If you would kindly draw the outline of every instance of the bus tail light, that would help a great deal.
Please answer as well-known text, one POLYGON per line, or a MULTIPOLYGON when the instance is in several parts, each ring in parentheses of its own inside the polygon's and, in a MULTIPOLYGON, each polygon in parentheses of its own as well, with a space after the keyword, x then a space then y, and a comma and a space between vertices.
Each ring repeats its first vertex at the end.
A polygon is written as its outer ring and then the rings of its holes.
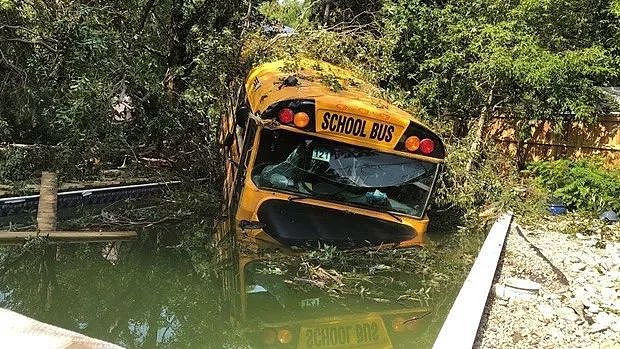
POLYGON ((416 136, 411 136, 407 138, 405 142, 405 148, 409 151, 413 152, 417 150, 419 150, 418 149, 420 145, 420 139, 416 136))
POLYGON ((287 344, 291 342, 292 340, 292 335, 291 331, 285 328, 281 329, 277 332, 277 341, 282 344, 287 344))
POLYGON ((434 150, 435 146, 434 142, 430 139, 425 139, 421 140, 419 145, 420 151, 424 154, 431 154, 434 150))
POLYGON ((411 120, 409 125, 403 133, 394 148, 394 150, 407 153, 412 153, 428 157, 432 157, 438 159, 445 159, 445 150, 444 145, 439 136, 426 127, 411 120))
POLYGON ((294 125, 299 128, 304 128, 309 124, 310 118, 308 114, 304 112, 298 112, 294 114, 294 125))
POLYGON ((284 100, 273 104, 261 113, 254 115, 264 119, 271 119, 281 125, 291 126, 311 132, 315 132, 315 123, 316 119, 315 112, 315 102, 311 99, 293 99, 289 100, 284 100))
POLYGON ((282 108, 278 113, 278 117, 279 121, 283 124, 289 124, 293 122, 294 116, 293 110, 289 108, 282 108))
POLYGON ((392 319, 392 330, 395 332, 402 332, 405 328, 405 319, 401 317, 397 317, 392 319))

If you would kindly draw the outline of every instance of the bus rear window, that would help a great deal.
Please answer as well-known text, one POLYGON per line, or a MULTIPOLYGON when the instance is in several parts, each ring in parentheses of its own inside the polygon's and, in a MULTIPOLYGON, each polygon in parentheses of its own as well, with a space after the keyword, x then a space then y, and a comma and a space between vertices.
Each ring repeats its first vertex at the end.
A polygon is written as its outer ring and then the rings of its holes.
POLYGON ((417 217, 423 217, 439 165, 414 159, 301 134, 280 130, 263 129, 251 179, 258 187, 293 193, 305 196, 383 211, 396 212, 417 217))

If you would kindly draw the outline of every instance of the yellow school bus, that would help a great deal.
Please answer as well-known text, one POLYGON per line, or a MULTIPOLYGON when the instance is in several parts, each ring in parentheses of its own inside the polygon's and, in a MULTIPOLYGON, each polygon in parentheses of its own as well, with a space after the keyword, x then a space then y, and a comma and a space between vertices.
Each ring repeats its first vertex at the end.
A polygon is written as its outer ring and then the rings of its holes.
POLYGON ((234 114, 222 118, 220 128, 227 174, 224 185, 224 213, 246 241, 250 241, 259 246, 304 246, 325 243, 346 248, 361 248, 369 246, 407 247, 422 244, 428 223, 427 209, 445 154, 442 139, 413 116, 380 98, 375 88, 357 77, 349 71, 321 61, 301 59, 276 61, 258 66, 248 74, 240 106, 234 114))

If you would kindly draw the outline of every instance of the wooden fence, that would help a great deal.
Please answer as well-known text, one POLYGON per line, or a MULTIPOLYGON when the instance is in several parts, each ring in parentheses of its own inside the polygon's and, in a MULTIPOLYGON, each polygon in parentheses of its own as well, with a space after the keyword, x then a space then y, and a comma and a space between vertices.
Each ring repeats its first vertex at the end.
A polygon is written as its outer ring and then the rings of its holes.
POLYGON ((554 123, 549 121, 539 121, 529 125, 532 137, 519 141, 515 133, 517 129, 516 125, 522 120, 500 116, 494 117, 489 124, 487 130, 487 136, 497 142, 511 156, 515 157, 520 164, 531 161, 546 160, 561 158, 578 158, 595 155, 604 157, 610 166, 620 166, 620 113, 615 113, 603 118, 597 124, 587 124, 579 122, 565 124, 562 131, 554 133, 554 123))

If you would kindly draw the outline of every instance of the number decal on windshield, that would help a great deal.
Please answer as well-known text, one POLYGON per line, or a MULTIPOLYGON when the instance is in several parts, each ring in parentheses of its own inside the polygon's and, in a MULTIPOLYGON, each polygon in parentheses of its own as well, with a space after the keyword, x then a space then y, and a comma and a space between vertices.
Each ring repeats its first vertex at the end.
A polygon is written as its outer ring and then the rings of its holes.
POLYGON ((312 152, 312 159, 322 161, 329 162, 331 157, 329 151, 328 151, 324 149, 315 148, 312 152))

